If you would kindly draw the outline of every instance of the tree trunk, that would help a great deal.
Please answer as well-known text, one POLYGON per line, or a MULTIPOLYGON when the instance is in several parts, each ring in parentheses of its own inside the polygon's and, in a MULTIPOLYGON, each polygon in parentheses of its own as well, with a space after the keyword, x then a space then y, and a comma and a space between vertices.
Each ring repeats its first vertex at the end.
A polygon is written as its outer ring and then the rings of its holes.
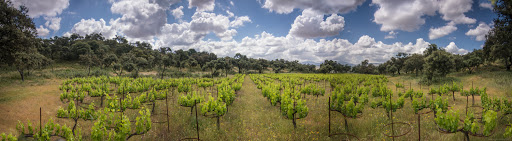
POLYGON ((217 116, 217 127, 219 131, 220 129, 220 116, 217 116))
POLYGON ((18 71, 20 74, 22 81, 24 81, 24 77, 23 70, 18 69, 18 71))
POLYGON ((456 91, 452 91, 452 96, 454 101, 455 101, 454 92, 456 91))
POLYGON ((161 79, 163 79, 164 74, 165 70, 165 66, 164 64, 161 76, 161 79))
POLYGON ((469 137, 469 133, 468 132, 464 132, 465 139, 466 141, 470 141, 469 137))
POLYGON ((345 129, 348 133, 348 126, 347 117, 344 117, 345 127, 345 129))
POLYGON ((88 64, 88 76, 90 76, 90 66, 88 64))
POLYGON ((154 100, 153 101, 153 105, 151 114, 154 114, 156 103, 155 104, 156 99, 154 100))
POLYGON ((474 105, 474 95, 472 95, 472 105, 474 105))
POLYGON ((294 128, 295 130, 296 126, 296 123, 295 114, 293 114, 293 119, 292 120, 294 128))
POLYGON ((507 72, 508 70, 509 72, 512 64, 512 56, 510 56, 508 61, 505 61, 506 63, 507 72))
POLYGON ((103 101, 104 95, 102 95, 101 98, 101 102, 100 107, 104 107, 101 105, 103 105, 103 101))

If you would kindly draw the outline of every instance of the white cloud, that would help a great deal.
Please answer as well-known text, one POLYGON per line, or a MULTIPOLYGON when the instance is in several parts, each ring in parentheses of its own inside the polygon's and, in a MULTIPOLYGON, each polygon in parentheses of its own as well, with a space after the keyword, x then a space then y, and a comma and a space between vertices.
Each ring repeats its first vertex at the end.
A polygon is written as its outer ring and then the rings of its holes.
POLYGON ((119 1, 113 1, 111 9, 112 13, 117 14, 121 14, 123 17, 116 19, 111 23, 113 27, 120 30, 128 37, 132 38, 151 39, 155 35, 160 34, 162 27, 166 24, 167 20, 167 16, 166 12, 172 4, 177 1, 171 1, 161 0, 157 1, 141 0, 121 0, 119 1))
POLYGON ((384 38, 387 39, 392 39, 396 38, 396 34, 399 32, 391 31, 390 31, 387 36, 386 34, 384 38))
POLYGON ((441 37, 445 36, 451 33, 456 30, 457 30, 457 28, 453 22, 451 22, 446 25, 442 27, 436 28, 430 28, 429 33, 429 39, 432 40, 437 39, 441 37))
POLYGON ((229 20, 229 17, 222 15, 213 13, 201 12, 198 11, 193 14, 191 22, 186 22, 167 24, 162 28, 162 34, 158 35, 157 38, 160 39, 156 41, 156 46, 190 46, 202 42, 201 40, 208 34, 212 32, 219 38, 223 41, 227 41, 232 40, 232 37, 236 35, 237 31, 232 28, 236 28, 242 26, 244 22, 251 22, 248 16, 237 17, 232 21, 229 20))
POLYGON ((465 54, 469 52, 470 51, 464 50, 466 49, 461 49, 456 46, 454 42, 450 42, 448 46, 445 47, 445 50, 448 52, 455 54, 465 54))
POLYGON ((218 15, 214 13, 198 12, 197 12, 192 16, 192 20, 190 23, 190 29, 195 32, 202 33, 206 34, 212 31, 213 32, 218 35, 221 34, 225 35, 226 34, 222 34, 227 31, 230 25, 230 21, 229 18, 223 15, 218 15))
POLYGON ((471 8, 473 1, 474 0, 441 0, 439 4, 440 8, 438 12, 442 14, 442 19, 446 20, 447 21, 452 21, 456 23, 457 24, 472 24, 476 22, 476 20, 465 16, 464 13, 469 11, 471 8))
POLYGON ((189 0, 189 7, 187 8, 197 7, 196 11, 213 11, 215 6, 215 0, 189 0))
POLYGON ((182 10, 183 8, 183 6, 181 6, 177 8, 173 10, 172 9, 172 14, 175 18, 176 19, 181 19, 184 14, 182 10))
POLYGON ((40 16, 44 16, 53 17, 63 13, 61 12, 69 6, 69 0, 12 0, 12 2, 15 7, 19 7, 21 5, 25 5, 29 10, 28 15, 33 18, 36 18, 40 16))
POLYGON ((184 22, 179 24, 175 23, 171 24, 166 24, 162 29, 162 34, 157 37, 161 40, 157 41, 157 46, 176 46, 187 45, 187 46, 197 42, 203 38, 206 34, 199 34, 190 30, 190 23, 184 22))
POLYGON ((38 28, 36 28, 37 35, 41 37, 45 37, 48 36, 50 31, 42 26, 41 24, 38 28))
POLYGON ((339 13, 346 13, 356 9, 360 5, 366 0, 266 0, 263 7, 281 14, 286 14, 290 13, 295 9, 311 9, 314 11, 320 12, 324 14, 339 13))
POLYGON ((364 35, 360 37, 358 41, 355 45, 359 46, 360 47, 367 48, 372 47, 370 46, 376 44, 375 39, 367 35, 364 35))
POLYGON ((307 38, 311 38, 331 36, 339 34, 344 28, 345 22, 343 17, 336 14, 333 14, 324 20, 323 19, 324 15, 322 13, 309 9, 307 9, 302 12, 302 15, 297 16, 288 34, 296 37, 307 38))
POLYGON ((97 33, 101 33, 106 39, 114 38, 116 34, 116 30, 110 26, 106 25, 106 22, 102 19, 101 19, 98 21, 94 20, 96 19, 90 18, 92 19, 85 20, 83 19, 79 22, 75 24, 74 25, 71 30, 68 34, 75 33, 82 35, 80 36, 84 36, 87 34, 97 33))
POLYGON ((234 2, 232 1, 230 1, 230 5, 234 6, 234 2))
POLYGON ((487 8, 488 9, 493 10, 493 7, 491 3, 480 3, 479 6, 483 8, 487 8))
POLYGON ((228 17, 234 17, 234 13, 233 13, 228 10, 226 10, 226 12, 228 15, 228 17))
POLYGON ((465 35, 470 36, 474 36, 476 41, 484 41, 486 39, 485 37, 491 28, 490 26, 484 23, 480 23, 475 29, 470 29, 467 33, 466 31, 465 35))
POLYGON ((385 31, 402 30, 411 32, 416 30, 425 23, 424 15, 434 15, 437 8, 433 1, 434 0, 373 0, 373 4, 376 4, 379 8, 374 14, 374 22, 382 25, 380 30, 385 31))
POLYGON ((325 59, 338 61, 343 63, 358 64, 365 59, 369 59, 371 63, 382 63, 388 60, 399 52, 414 53, 422 53, 427 47, 429 43, 420 38, 414 43, 409 43, 405 44, 398 42, 391 44, 384 44, 383 42, 377 41, 373 38, 366 35, 360 37, 359 41, 354 44, 344 39, 335 39, 329 40, 321 39, 317 41, 310 39, 302 39, 289 36, 282 36, 278 37, 266 32, 263 32, 252 37, 246 37, 238 42, 233 40, 225 41, 208 41, 200 40, 192 44, 180 45, 169 45, 173 50, 194 48, 200 51, 206 51, 216 53, 219 57, 226 56, 234 56, 237 52, 253 58, 263 58, 271 60, 280 58, 284 58, 288 60, 297 60, 301 62, 306 62, 321 63, 325 59))
POLYGON ((467 12, 471 9, 472 0, 373 0, 372 3, 378 6, 378 10, 374 14, 374 22, 382 25, 380 31, 386 31, 401 30, 411 32, 419 29, 421 25, 425 24, 425 16, 434 16, 437 10, 441 15, 442 19, 446 21, 453 22, 456 24, 471 24, 476 22, 476 20, 468 17, 463 14, 467 12))
POLYGON ((243 26, 245 22, 252 22, 248 16, 242 16, 240 17, 236 17, 235 20, 231 21, 230 24, 231 27, 239 27, 243 26))
POLYGON ((60 29, 60 25, 61 19, 60 17, 44 17, 44 18, 46 21, 45 26, 48 27, 54 31, 58 31, 60 29))
POLYGON ((237 34, 237 31, 234 29, 230 29, 228 30, 227 30, 224 32, 216 34, 217 36, 218 37, 222 40, 231 40, 234 38, 231 38, 237 34))

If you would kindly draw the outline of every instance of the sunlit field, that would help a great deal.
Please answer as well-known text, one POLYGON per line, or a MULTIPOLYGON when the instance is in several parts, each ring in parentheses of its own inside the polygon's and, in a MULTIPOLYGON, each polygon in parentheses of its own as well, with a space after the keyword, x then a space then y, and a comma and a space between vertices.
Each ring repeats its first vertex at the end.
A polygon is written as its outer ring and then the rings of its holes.
POLYGON ((97 141, 172 140, 243 141, 250 140, 274 141, 359 140, 368 141, 381 140, 396 141, 427 140, 431 141, 512 140, 512 2, 507 0, 265 0, 0 0, 0 141, 63 141, 97 141))
MULTIPOLYGON (((474 123, 480 127, 475 133, 468 136, 472 140, 505 139, 504 134, 510 120, 506 108, 501 108, 494 120, 496 126, 484 137, 476 135, 483 135, 485 123, 480 121, 483 111, 493 109, 483 105, 481 96, 475 96, 475 104, 472 103, 472 97, 467 98, 456 91, 454 101, 451 93, 429 95, 429 88, 439 89, 442 85, 420 86, 413 75, 396 77, 390 76, 351 74, 252 74, 248 75, 231 75, 225 78, 190 78, 172 79, 105 77, 97 77, 56 80, 46 79, 45 83, 32 86, 15 86, 2 90, 2 106, 8 109, 22 106, 24 110, 6 112, 2 119, 2 132, 14 132, 16 137, 22 135, 14 129, 19 119, 25 126, 25 132, 29 132, 27 123, 29 119, 34 130, 39 131, 39 106, 42 110, 43 129, 50 119, 57 123, 71 128, 76 124, 75 132, 80 132, 83 140, 94 140, 101 132, 104 139, 114 139, 121 136, 130 140, 176 140, 198 137, 203 140, 392 140, 391 135, 403 135, 394 139, 399 140, 417 140, 421 136, 421 140, 463 140, 465 136, 463 132, 449 133, 442 132, 443 128, 436 124, 433 109, 429 104, 432 97, 436 99, 440 98, 447 102, 447 110, 452 110, 457 112, 461 121, 458 128, 462 128, 466 110, 466 103, 470 106, 467 111, 473 112, 476 119, 474 123), (396 108, 391 121, 384 104, 374 107, 374 103, 385 98, 380 89, 389 91, 392 96, 391 103, 396 104, 403 99, 403 105, 396 108), (419 115, 420 128, 411 99, 405 94, 412 89, 415 93, 423 91, 423 97, 413 95, 414 101, 426 100, 428 106, 418 111, 423 114, 419 115), (17 94, 37 91, 25 87, 33 87, 44 94, 36 94, 25 96, 17 94), (19 102, 44 97, 45 101, 35 101, 25 105, 19 102), (73 120, 72 110, 78 111, 77 122, 73 120), (208 111, 208 102, 219 102, 208 111), (118 128, 125 128, 130 131, 124 133, 118 128), (396 89, 396 84, 404 86, 396 89), (103 94, 103 106, 100 105, 103 94), (332 106, 328 106, 330 97, 332 106), (330 135, 329 132, 329 114, 330 118, 330 135), (121 115, 125 118, 126 122, 121 119, 121 115), (392 130, 390 124, 395 123, 392 130), (141 121, 147 117, 147 122, 141 121), (353 102, 352 108, 348 104, 353 102), (104 124, 101 128, 98 124, 104 124), (147 112, 147 116, 142 115, 147 112)), ((481 88, 485 86, 488 97, 492 99, 498 98, 509 99, 510 90, 503 89, 503 82, 492 72, 474 75, 455 76, 454 83, 462 85, 464 90, 469 91, 472 85, 481 88)), ((508 106, 503 101, 502 107, 508 106)))

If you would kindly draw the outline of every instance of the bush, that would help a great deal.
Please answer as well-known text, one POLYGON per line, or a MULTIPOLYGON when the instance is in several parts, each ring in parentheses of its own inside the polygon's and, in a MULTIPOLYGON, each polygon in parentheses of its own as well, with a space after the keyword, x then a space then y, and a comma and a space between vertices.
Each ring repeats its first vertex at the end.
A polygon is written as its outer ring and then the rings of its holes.
MULTIPOLYGON (((55 70, 53 73, 54 76, 58 78, 67 78, 84 77, 88 77, 88 72, 87 70, 79 69, 62 69, 60 70, 55 70)), ((110 76, 110 75, 109 71, 100 69, 94 69, 93 71, 92 69, 90 75, 93 76, 110 76)))
POLYGON ((429 82, 426 76, 423 76, 420 80, 420 82, 418 83, 425 85, 442 84, 450 83, 451 84, 453 82, 460 82, 460 78, 452 77, 432 77, 434 78, 430 81, 429 82))

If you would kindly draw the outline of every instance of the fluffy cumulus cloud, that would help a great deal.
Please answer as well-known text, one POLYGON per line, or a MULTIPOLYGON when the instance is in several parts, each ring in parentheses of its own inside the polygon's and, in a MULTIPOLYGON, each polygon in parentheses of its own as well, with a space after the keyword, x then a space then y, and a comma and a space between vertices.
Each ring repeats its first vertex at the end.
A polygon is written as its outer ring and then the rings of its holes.
POLYGON ((177 8, 173 10, 172 9, 172 14, 175 18, 176 19, 181 19, 184 14, 182 10, 183 8, 183 6, 181 6, 177 8))
POLYGON ((192 21, 190 22, 192 31, 200 33, 207 33, 211 31, 212 31, 216 34, 220 34, 227 31, 230 25, 230 21, 229 18, 223 15, 218 15, 214 13, 200 12, 196 12, 192 17, 192 21))
POLYGON ((343 39, 334 39, 330 40, 322 39, 316 41, 312 39, 302 39, 289 36, 275 36, 267 32, 263 32, 252 37, 246 37, 238 42, 233 40, 227 41, 207 41, 199 40, 199 42, 187 45, 174 45, 172 49, 185 49, 194 48, 200 51, 205 51, 212 52, 220 56, 234 56, 237 52, 253 58, 258 58, 273 59, 284 58, 288 60, 297 60, 301 62, 320 63, 325 59, 334 60, 344 63, 355 64, 359 64, 361 60, 369 59, 371 63, 382 63, 388 60, 399 52, 414 53, 422 53, 428 47, 429 43, 420 38, 414 43, 408 43, 406 44, 399 42, 392 44, 386 44, 380 41, 375 41, 375 39, 367 35, 361 36, 357 43, 351 43, 347 40, 343 39))
POLYGON ((472 18, 467 17, 464 13, 469 11, 471 8, 473 1, 474 0, 440 0, 438 6, 439 4, 439 13, 441 13, 443 19, 447 21, 451 21, 456 23, 457 24, 472 24, 476 22, 476 20, 472 18))
POLYGON ((456 30, 457 30, 457 27, 456 27, 454 22, 451 22, 446 25, 442 27, 436 28, 430 28, 429 33, 429 39, 432 40, 437 39, 441 37, 445 36, 451 33, 456 30))
POLYGON ((79 22, 75 24, 74 25, 71 30, 71 31, 65 34, 69 35, 73 33, 76 33, 81 35, 84 36, 87 34, 97 33, 101 33, 104 37, 109 38, 114 38, 116 34, 116 30, 111 26, 106 25, 106 23, 103 19, 97 20, 91 18, 86 20, 83 19, 79 22))
POLYGON ((488 25, 484 23, 480 23, 475 29, 470 29, 467 33, 466 31, 465 35, 470 36, 474 36, 476 41, 484 41, 485 39, 485 35, 487 35, 487 34, 491 29, 490 25, 488 25))
POLYGON ((231 27, 240 27, 244 25, 244 23, 248 22, 252 22, 248 16, 243 16, 239 17, 236 17, 235 20, 231 21, 230 24, 231 27))
POLYGON ((18 6, 22 5, 26 6, 29 10, 28 15, 33 18, 36 18, 40 16, 44 16, 53 17, 58 15, 61 14, 64 9, 66 9, 69 5, 69 0, 12 0, 12 2, 15 7, 20 7, 18 6))
POLYGON ((445 47, 445 50, 448 52, 455 54, 465 54, 469 52, 470 51, 466 51, 468 50, 458 48, 454 42, 450 42, 448 46, 445 47))
POLYGON ((243 26, 243 24, 247 22, 251 22, 250 18, 247 16, 236 17, 231 21, 229 17, 224 15, 206 12, 197 11, 191 18, 192 19, 190 22, 186 22, 167 24, 162 28, 162 34, 158 35, 157 38, 160 39, 155 42, 156 46, 190 46, 194 44, 200 43, 205 36, 210 33, 214 33, 219 39, 224 42, 232 40, 232 37, 237 34, 236 28, 243 26))
POLYGON ((157 40, 157 46, 187 46, 197 42, 202 39, 205 35, 206 34, 199 34, 194 32, 190 30, 190 23, 185 22, 180 24, 175 23, 171 24, 166 24, 162 29, 162 34, 157 37, 161 40, 157 40))
POLYGON ((492 4, 490 3, 480 3, 479 6, 483 8, 488 8, 486 9, 492 10, 493 8, 492 4))
POLYGON ((438 11, 441 15, 442 19, 457 24, 471 24, 476 22, 476 20, 472 18, 467 17, 464 13, 465 13, 471 10, 472 0, 373 0, 372 3, 378 6, 378 10, 374 14, 374 22, 381 25, 381 31, 387 31, 400 30, 412 32, 413 31, 418 30, 421 25, 425 24, 425 16, 434 16, 438 11))
POLYGON ((60 29, 60 25, 61 19, 60 17, 44 17, 44 18, 46 21, 45 26, 48 27, 54 31, 58 31, 60 29))
POLYGON ((69 0, 12 0, 12 4, 16 7, 18 7, 22 5, 26 6, 29 10, 27 14, 32 18, 37 18, 43 16, 46 21, 47 22, 43 25, 45 26, 40 26, 38 30, 38 36, 43 37, 48 36, 50 31, 49 29, 53 30, 54 32, 59 30, 60 28, 60 24, 61 18, 56 16, 61 14, 64 9, 68 8, 69 4, 69 0))
POLYGON ((381 31, 403 30, 410 32, 419 29, 419 27, 425 23, 424 15, 434 15, 436 10, 436 6, 433 2, 433 0, 373 0, 373 4, 377 5, 379 8, 374 14, 374 22, 381 25, 381 31))
POLYGON ((160 34, 161 28, 165 25, 167 20, 167 16, 166 12, 169 8, 169 6, 177 2, 176 0, 160 0, 156 1, 142 0, 121 0, 117 1, 112 1, 111 12, 115 14, 121 14, 122 17, 114 20, 112 24, 115 28, 120 30, 127 36, 131 38, 147 39, 151 39, 155 35, 160 34))
POLYGON ((366 0, 266 0, 263 7, 269 9, 270 11, 274 11, 278 13, 285 14, 291 13, 295 9, 309 9, 326 14, 335 13, 346 13, 350 11, 354 10, 366 0))
POLYGON ((215 0, 189 0, 189 7, 187 8, 197 7, 196 10, 197 11, 213 11, 215 6, 215 0))
POLYGON ((324 14, 315 11, 311 9, 307 9, 302 12, 302 15, 299 15, 295 20, 288 34, 295 37, 308 38, 323 37, 336 35, 344 29, 345 22, 343 17, 336 14, 333 14, 324 20, 324 14))
POLYGON ((44 28, 41 24, 40 26, 36 28, 36 34, 37 32, 38 36, 42 36, 43 37, 48 36, 50 31, 46 28, 44 28))

